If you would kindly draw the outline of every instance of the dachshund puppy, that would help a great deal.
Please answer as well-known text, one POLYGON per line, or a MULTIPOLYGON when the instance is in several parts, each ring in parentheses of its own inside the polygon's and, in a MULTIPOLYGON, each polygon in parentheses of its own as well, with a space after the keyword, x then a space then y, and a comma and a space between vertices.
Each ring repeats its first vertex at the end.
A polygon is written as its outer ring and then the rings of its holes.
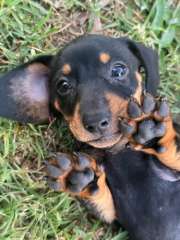
POLYGON ((117 220, 127 229, 132 240, 180 240, 180 209, 179 205, 180 193, 180 160, 178 132, 179 126, 173 123, 166 100, 156 96, 159 82, 158 56, 153 50, 126 38, 117 39, 95 35, 89 35, 74 40, 55 56, 42 56, 20 66, 2 76, 0 80, 0 115, 24 123, 40 123, 47 122, 50 115, 54 114, 59 118, 64 118, 75 138, 92 147, 88 153, 78 152, 73 154, 65 153, 56 153, 46 164, 49 186, 54 190, 67 192, 81 199, 91 211, 95 212, 100 218, 109 223, 117 220))

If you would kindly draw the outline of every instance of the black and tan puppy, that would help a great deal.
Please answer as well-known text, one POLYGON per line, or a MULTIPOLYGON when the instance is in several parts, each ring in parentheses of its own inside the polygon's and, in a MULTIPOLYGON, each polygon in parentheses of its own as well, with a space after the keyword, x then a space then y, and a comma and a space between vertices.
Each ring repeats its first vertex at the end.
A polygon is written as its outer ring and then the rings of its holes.
POLYGON ((100 154, 88 154, 80 152, 73 154, 57 153, 47 164, 48 182, 50 187, 58 191, 65 191, 80 198, 103 219, 110 224, 116 219, 128 230, 132 240, 180 240, 180 209, 179 205, 180 193, 180 184, 178 171, 180 170, 180 155, 177 148, 177 134, 174 129, 166 100, 161 98, 156 98, 156 92, 159 82, 157 53, 143 45, 124 38, 117 39, 94 35, 81 37, 71 43, 55 56, 46 56, 40 57, 19 67, 4 75, 0 80, 0 115, 9 118, 22 122, 42 123, 47 121, 50 115, 54 113, 59 117, 63 116, 67 122, 71 131, 77 140, 85 143, 99 150, 100 154), (140 68, 144 68, 145 82, 141 79, 140 68))

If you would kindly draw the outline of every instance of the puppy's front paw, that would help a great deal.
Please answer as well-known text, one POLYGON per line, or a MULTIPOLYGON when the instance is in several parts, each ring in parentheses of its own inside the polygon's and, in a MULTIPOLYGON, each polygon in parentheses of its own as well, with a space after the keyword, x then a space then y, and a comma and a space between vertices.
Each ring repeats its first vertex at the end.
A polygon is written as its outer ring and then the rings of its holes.
POLYGON ((144 93, 141 100, 141 104, 137 103, 137 101, 133 98, 129 101, 128 110, 129 119, 125 119, 120 121, 120 127, 122 132, 129 140, 130 146, 134 149, 143 151, 149 154, 155 155, 162 163, 171 168, 180 171, 180 154, 177 150, 176 141, 176 133, 173 126, 173 122, 170 113, 169 107, 166 99, 161 97, 155 98, 148 93, 144 93))
POLYGON ((101 167, 96 165, 96 161, 86 154, 82 153, 75 153, 71 155, 63 153, 57 153, 53 158, 46 163, 47 180, 49 187, 57 191, 62 191, 72 193, 70 194, 83 197, 87 197, 92 194, 96 190, 97 186, 96 182, 97 182, 98 177, 102 174, 101 167))
POLYGON ((92 157, 86 154, 80 152, 72 154, 58 153, 53 156, 48 162, 45 162, 46 166, 47 177, 47 181, 50 188, 54 190, 63 192, 67 192, 74 196, 81 198, 88 207, 97 215, 106 222, 111 223, 116 217, 114 205, 112 196, 109 188, 106 183, 106 176, 102 166, 98 164, 92 157))
POLYGON ((128 106, 128 111, 129 119, 127 120, 125 119, 121 121, 120 126, 122 133, 128 137, 130 141, 133 145, 143 145, 145 146, 153 140, 161 138, 166 135, 167 129, 167 123, 170 119, 170 114, 169 107, 165 98, 158 98, 156 99, 148 93, 145 93, 142 98, 142 103, 141 105, 133 98, 130 99, 128 106))

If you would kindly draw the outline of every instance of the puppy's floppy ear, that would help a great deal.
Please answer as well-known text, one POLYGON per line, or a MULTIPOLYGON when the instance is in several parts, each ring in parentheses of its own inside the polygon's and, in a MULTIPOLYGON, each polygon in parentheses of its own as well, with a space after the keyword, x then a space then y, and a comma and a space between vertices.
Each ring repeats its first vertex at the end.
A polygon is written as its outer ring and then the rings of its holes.
POLYGON ((133 41, 129 40, 125 41, 127 42, 129 48, 133 53, 139 60, 140 61, 140 65, 144 68, 146 76, 145 85, 147 91, 153 95, 156 96, 158 85, 159 87, 160 79, 159 73, 158 54, 151 48, 147 47, 140 43, 137 43, 133 41))
POLYGON ((0 116, 12 119, 24 123, 36 123, 47 122, 49 115, 49 86, 50 66, 53 56, 41 56, 10 71, 6 73, 0 77, 0 116))

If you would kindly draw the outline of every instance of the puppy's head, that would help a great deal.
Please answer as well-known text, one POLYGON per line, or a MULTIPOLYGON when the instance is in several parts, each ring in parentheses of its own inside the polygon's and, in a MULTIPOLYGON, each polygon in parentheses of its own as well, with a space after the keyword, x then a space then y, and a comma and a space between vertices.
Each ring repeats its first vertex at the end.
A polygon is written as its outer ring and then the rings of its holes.
POLYGON ((135 95, 136 99, 140 97, 143 83, 139 71, 140 67, 143 65, 148 76, 147 83, 152 82, 148 86, 151 93, 155 94, 159 79, 157 70, 157 61, 155 53, 150 49, 126 39, 116 39, 100 36, 88 36, 77 40, 68 46, 53 59, 52 80, 50 86, 50 92, 51 104, 55 107, 57 111, 61 112, 67 121, 72 132, 77 139, 99 148, 110 147, 118 142, 121 138, 121 134, 118 127, 119 118, 127 116, 127 104, 131 95, 135 95))
POLYGON ((68 123, 71 131, 77 139, 99 148, 103 148, 110 147, 116 144, 122 137, 118 127, 119 118, 127 116, 127 103, 132 94, 138 99, 145 84, 146 89, 155 96, 157 87, 159 83, 158 66, 157 56, 153 50, 143 45, 124 38, 120 39, 92 35, 77 39, 71 43, 62 51, 53 57, 49 57, 48 61, 40 62, 33 61, 20 68, 25 73, 16 75, 13 80, 8 80, 10 83, 11 95, 14 102, 23 105, 20 95, 24 95, 24 102, 26 102, 26 107, 24 107, 23 113, 26 117, 29 108, 29 118, 34 107, 41 106, 32 118, 36 121, 40 118, 41 112, 45 107, 46 113, 42 120, 48 118, 47 105, 53 107, 60 114, 62 114, 68 123), (145 71, 146 78, 144 84, 141 78, 139 71, 142 66, 145 71), (17 84, 16 79, 21 79, 21 87, 18 97, 16 92, 17 84), (26 86, 27 81, 32 82, 30 85, 26 86), (46 103, 44 108, 42 103, 46 103))

